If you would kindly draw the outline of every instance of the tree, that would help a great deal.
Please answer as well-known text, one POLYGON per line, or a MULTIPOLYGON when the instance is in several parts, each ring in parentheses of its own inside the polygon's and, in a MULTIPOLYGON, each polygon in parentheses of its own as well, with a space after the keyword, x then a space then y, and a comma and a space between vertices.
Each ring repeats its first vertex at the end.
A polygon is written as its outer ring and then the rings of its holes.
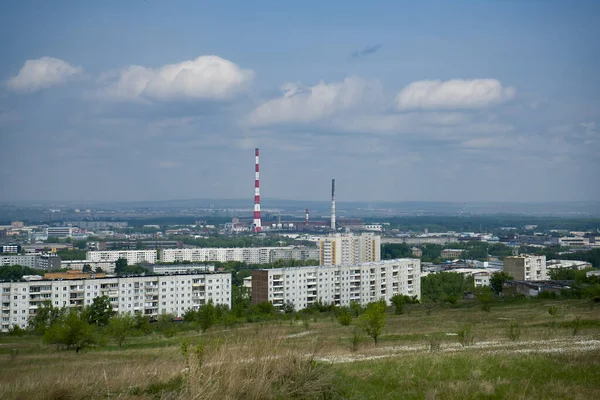
POLYGON ((201 306, 198 311, 197 316, 199 325, 203 332, 205 332, 216 323, 216 310, 211 300, 208 303, 201 306))
POLYGON ((337 321, 343 326, 347 326, 351 324, 352 322, 352 316, 349 309, 346 307, 341 307, 338 312, 337 321))
POLYGON ((103 271, 101 267, 97 267, 95 270, 96 273, 103 273, 103 271))
POLYGON ((476 296, 477 300, 482 304, 482 308, 484 311, 489 312, 491 307, 491 291, 489 287, 482 287, 477 291, 476 296))
POLYGON ((40 306, 39 306, 34 317, 29 320, 29 327, 34 333, 42 335, 51 327, 58 321, 64 312, 64 309, 59 308, 55 308, 50 301, 46 301, 40 306))
POLYGON ((395 309, 395 313, 396 315, 400 315, 404 313, 405 296, 400 294, 399 294, 392 296, 390 300, 393 305, 394 305, 395 309))
POLYGON ((115 266, 115 272, 117 275, 121 275, 124 274, 127 268, 128 264, 127 260, 123 258, 120 258, 116 261, 115 266))
POLYGON ((110 319, 114 314, 110 300, 107 296, 100 296, 93 299, 92 304, 85 309, 85 316, 87 319, 88 323, 99 326, 104 326, 108 325, 110 319))
POLYGON ((514 278, 502 270, 501 272, 497 272, 493 274, 490 278, 490 288, 492 292, 496 294, 500 294, 502 291, 503 285, 505 281, 510 281, 514 279, 514 278))
POLYGON ((283 308, 284 313, 287 314, 293 314, 295 311, 295 307, 294 303, 288 300, 284 305, 283 308))
POLYGON ((45 343, 60 345, 64 346, 68 349, 74 349, 77 353, 84 348, 97 342, 95 334, 92 326, 88 324, 84 316, 76 309, 71 309, 61 317, 59 321, 49 328, 45 333, 43 339, 45 343))
POLYGON ((378 339, 386 324, 386 317, 385 313, 386 305, 384 299, 377 302, 373 302, 368 304, 365 311, 360 317, 359 324, 367 335, 371 336, 376 344, 378 343, 378 339))
POLYGON ((129 314, 123 314, 114 316, 110 319, 107 331, 110 336, 116 341, 121 349, 126 339, 131 333, 135 322, 133 317, 129 314))
POLYGON ((88 264, 84 264, 83 269, 82 267, 82 272, 85 273, 92 273, 93 271, 90 265, 88 264))

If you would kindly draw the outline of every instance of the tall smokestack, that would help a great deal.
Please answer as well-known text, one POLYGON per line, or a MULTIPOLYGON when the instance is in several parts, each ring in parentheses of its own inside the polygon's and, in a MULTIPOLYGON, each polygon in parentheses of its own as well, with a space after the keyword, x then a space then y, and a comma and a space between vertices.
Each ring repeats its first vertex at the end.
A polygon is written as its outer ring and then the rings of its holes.
POLYGON ((305 211, 305 225, 308 225, 309 223, 309 212, 308 207, 305 211))
POLYGON ((259 186, 260 188, 259 181, 259 150, 257 147, 255 150, 255 185, 254 208, 253 231, 259 234, 262 230, 260 211, 260 193, 259 186))
POLYGON ((335 205, 335 179, 332 179, 332 196, 331 215, 331 230, 335 231, 336 229, 336 224, 335 205))

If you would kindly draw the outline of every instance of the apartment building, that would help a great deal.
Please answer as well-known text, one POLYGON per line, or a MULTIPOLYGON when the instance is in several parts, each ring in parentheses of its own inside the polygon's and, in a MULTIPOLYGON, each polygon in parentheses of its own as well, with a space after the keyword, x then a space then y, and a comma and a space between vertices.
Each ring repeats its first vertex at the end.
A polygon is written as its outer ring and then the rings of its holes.
POLYGON ((321 238, 319 244, 320 255, 319 259, 321 265, 325 266, 334 265, 357 264, 365 262, 376 262, 380 261, 381 237, 371 233, 364 233, 357 235, 351 233, 343 234, 338 233, 321 238))
POLYGON ((545 256, 523 255, 519 256, 504 257, 504 272, 513 277, 517 281, 533 281, 548 280, 549 278, 547 271, 546 260, 545 256))
POLYGON ((420 297, 421 293, 420 284, 420 259, 396 259, 352 265, 300 267, 254 270, 252 274, 252 302, 255 304, 268 301, 278 308, 282 308, 288 302, 294 304, 296 310, 304 309, 319 300, 323 303, 348 306, 352 300, 363 305, 383 298, 389 305, 391 297, 397 294, 420 297))
POLYGON ((125 251, 88 251, 86 254, 86 260, 96 262, 116 262, 117 260, 122 258, 127 260, 128 265, 147 263, 154 264, 157 260, 157 250, 127 250, 125 251))
POLYGON ((447 259, 454 259, 461 258, 464 251, 463 249, 443 249, 441 252, 441 257, 447 259))
POLYGON ((65 268, 71 270, 83 271, 84 266, 88 265, 94 272, 99 268, 105 273, 114 273, 116 262, 114 261, 100 261, 76 260, 69 260, 67 261, 61 261, 61 268, 65 268))
POLYGON ((10 255, 0 255, 0 265, 19 265, 32 268, 48 270, 61 268, 61 258, 54 254, 28 254, 22 255, 12 254, 10 255))
POLYGON ((72 227, 47 227, 44 232, 47 237, 51 237, 64 238, 71 237, 75 229, 72 227))
POLYGON ((222 262, 235 261, 244 262, 250 264, 265 264, 270 263, 279 259, 286 259, 303 260, 311 258, 318 260, 318 254, 316 250, 304 248, 288 247, 258 247, 254 248, 198 248, 176 249, 166 249, 161 251, 160 262, 180 262, 184 261, 197 262, 222 262))
POLYGON ((50 300, 55 307, 81 307, 90 305, 94 298, 105 295, 109 297, 114 310, 120 313, 139 313, 153 318, 164 312, 181 316, 189 309, 196 309, 211 300, 216 304, 231 306, 231 273, 217 273, 212 274, 163 275, 157 276, 144 276, 120 278, 107 278, 72 280, 43 280, 24 282, 8 282, 0 283, 1 301, 1 331, 6 333, 12 326, 27 327, 29 318, 33 316, 42 303, 50 300))

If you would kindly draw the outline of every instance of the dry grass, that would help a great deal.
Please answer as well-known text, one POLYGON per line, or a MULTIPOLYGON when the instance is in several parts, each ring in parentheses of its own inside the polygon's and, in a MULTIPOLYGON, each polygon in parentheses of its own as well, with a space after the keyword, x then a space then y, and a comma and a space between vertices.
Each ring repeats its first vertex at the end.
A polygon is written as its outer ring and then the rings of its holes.
POLYGON ((600 397, 600 391, 585 381, 598 377, 588 365, 599 366, 589 355, 599 356, 600 341, 600 308, 580 301, 554 301, 493 305, 489 314, 476 307, 439 307, 430 312, 421 307, 407 307, 407 314, 398 316, 388 315, 388 322, 377 347, 368 339, 353 349, 352 340, 356 328, 341 325, 328 316, 309 323, 308 330, 301 321, 247 324, 231 329, 212 329, 206 334, 186 333, 170 339, 155 336, 131 339, 123 350, 113 346, 77 354, 43 346, 37 337, 0 337, 0 399, 7 399, 234 399, 389 398, 459 398, 470 391, 476 394, 465 396, 501 398, 503 394, 539 397, 547 392, 539 386, 553 387, 559 397, 600 397), (538 364, 547 374, 562 375, 568 379, 535 376, 529 384, 522 377, 526 368, 534 368, 538 364), (466 326, 472 327, 473 344, 466 347, 461 346, 457 333, 466 326), (519 323, 521 337, 516 341, 509 340, 506 332, 511 323, 519 323), (430 337, 440 338, 439 351, 430 352, 427 345, 430 337), (582 322, 575 337, 570 325, 578 316, 582 322), (548 315, 548 307, 554 304, 561 308, 557 317, 548 315), (455 370, 457 375, 439 373, 439 368, 455 370), (16 357, 10 356, 13 348, 20 349, 16 357), (187 355, 182 352, 182 342, 187 343, 187 355), (520 368, 522 374, 505 372, 520 368), (580 380, 573 377, 575 373, 584 374, 580 380))

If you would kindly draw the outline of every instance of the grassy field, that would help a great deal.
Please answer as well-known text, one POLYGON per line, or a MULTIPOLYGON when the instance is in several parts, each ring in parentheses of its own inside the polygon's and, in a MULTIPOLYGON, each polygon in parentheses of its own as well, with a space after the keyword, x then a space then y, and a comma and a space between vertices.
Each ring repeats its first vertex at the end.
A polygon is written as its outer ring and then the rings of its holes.
POLYGON ((600 304, 576 300, 560 301, 521 300, 505 303, 495 303, 489 313, 473 303, 461 303, 454 307, 418 305, 407 307, 407 313, 399 316, 388 314, 386 327, 376 347, 369 337, 357 337, 355 326, 340 326, 332 316, 318 315, 306 322, 294 320, 247 324, 227 329, 215 327, 204 334, 188 332, 169 338, 158 335, 130 338, 123 349, 112 343, 80 353, 59 351, 55 347, 43 345, 38 336, 0 336, 0 398, 5 399, 237 399, 276 399, 299 398, 350 399, 433 399, 497 398, 582 399, 600 398, 600 304), (558 307, 558 315, 552 316, 548 311, 550 306, 558 307))

